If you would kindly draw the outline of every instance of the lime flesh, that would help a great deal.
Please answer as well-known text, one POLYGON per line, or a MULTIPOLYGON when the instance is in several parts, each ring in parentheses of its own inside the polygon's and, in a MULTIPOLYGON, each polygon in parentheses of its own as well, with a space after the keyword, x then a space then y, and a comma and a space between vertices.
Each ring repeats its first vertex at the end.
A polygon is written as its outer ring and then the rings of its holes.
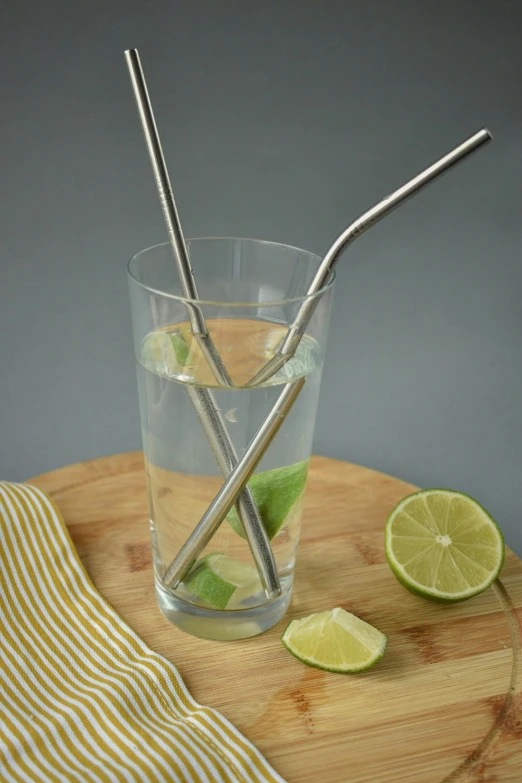
POLYGON ((387 638, 383 633, 354 615, 340 608, 335 608, 331 610, 317 613, 291 622, 281 638, 282 643, 293 655, 306 664, 337 673, 353 673, 365 670, 374 665, 384 654, 387 638))

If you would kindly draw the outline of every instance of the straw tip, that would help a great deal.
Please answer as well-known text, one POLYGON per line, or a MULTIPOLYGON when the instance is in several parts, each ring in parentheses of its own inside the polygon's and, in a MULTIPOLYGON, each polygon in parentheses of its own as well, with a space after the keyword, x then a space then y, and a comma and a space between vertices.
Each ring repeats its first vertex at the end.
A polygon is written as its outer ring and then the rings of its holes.
POLYGON ((130 58, 134 56, 134 57, 138 55, 138 51, 136 48, 132 48, 124 51, 124 54, 126 58, 130 58))
POLYGON ((476 136, 483 140, 484 141, 489 141, 493 139, 493 135, 487 127, 483 127, 480 131, 477 132, 476 136))

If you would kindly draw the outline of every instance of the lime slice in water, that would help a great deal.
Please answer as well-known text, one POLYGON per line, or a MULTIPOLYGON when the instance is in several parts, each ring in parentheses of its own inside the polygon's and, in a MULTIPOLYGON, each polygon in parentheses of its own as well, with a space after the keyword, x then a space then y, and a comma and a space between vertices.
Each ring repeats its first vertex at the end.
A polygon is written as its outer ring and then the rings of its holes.
MULTIPOLYGON (((309 460, 257 473, 249 480, 248 484, 260 512, 265 529, 270 539, 276 535, 288 517, 292 508, 304 492, 308 472, 309 460)), ((236 512, 233 508, 228 514, 227 519, 234 530, 245 539, 245 532, 236 512)))
POLYGON ((306 664, 330 671, 341 673, 351 673, 365 670, 371 667, 383 656, 388 638, 378 630, 354 615, 339 607, 332 610, 316 613, 290 623, 280 640, 293 655, 306 664))
POLYGON ((408 496, 399 503, 388 518, 385 531, 385 550, 389 565, 399 581, 413 593, 438 601, 456 601, 466 599, 481 592, 491 585, 501 569, 504 559, 504 543, 502 534, 498 526, 488 513, 472 498, 460 492, 444 489, 426 489, 408 496))
POLYGON ((212 553, 198 560, 183 583, 185 588, 216 609, 234 608, 240 598, 255 592, 259 587, 259 579, 257 571, 253 566, 220 553, 212 553))

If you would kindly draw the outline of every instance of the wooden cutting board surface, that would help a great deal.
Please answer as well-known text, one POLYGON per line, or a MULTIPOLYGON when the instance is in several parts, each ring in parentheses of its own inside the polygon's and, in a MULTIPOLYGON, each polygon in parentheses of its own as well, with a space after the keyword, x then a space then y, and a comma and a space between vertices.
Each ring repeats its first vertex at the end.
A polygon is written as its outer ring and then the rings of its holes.
POLYGON ((385 561, 382 530, 387 515, 397 501, 415 488, 403 481, 354 465, 322 457, 312 458, 292 605, 286 617, 266 634, 241 642, 217 642, 193 638, 170 625, 157 608, 154 595, 143 462, 141 451, 75 464, 37 477, 30 481, 50 493, 60 507, 83 563, 98 589, 149 646, 175 663, 196 700, 220 709, 266 756, 288 783, 432 783, 470 781, 478 783, 520 783, 522 779, 521 627, 522 609, 522 564, 510 550, 499 581, 484 594, 454 606, 440 605, 412 596, 397 583, 385 561), (376 626, 390 637, 385 657, 373 670, 357 675, 338 675, 307 667, 291 656, 278 641, 289 619, 341 605, 376 626))

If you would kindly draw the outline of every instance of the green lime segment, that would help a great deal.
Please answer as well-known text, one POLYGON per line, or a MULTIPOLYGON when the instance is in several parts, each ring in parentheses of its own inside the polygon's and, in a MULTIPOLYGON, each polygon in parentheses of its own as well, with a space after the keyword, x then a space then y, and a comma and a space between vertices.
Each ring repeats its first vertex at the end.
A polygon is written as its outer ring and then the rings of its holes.
POLYGON ((259 587, 259 579, 257 571, 253 566, 219 553, 214 553, 206 556, 197 561, 188 576, 184 581, 185 588, 213 607, 219 609, 232 608, 237 602, 238 595, 243 596, 254 593, 259 587))
POLYGON ((388 562, 397 579, 411 592, 434 600, 445 601, 457 601, 466 599, 487 589, 498 575, 504 560, 504 540, 498 525, 478 502, 463 493, 446 489, 426 489, 407 496, 394 509, 387 520, 385 532, 385 549, 388 562))
POLYGON ((178 333, 169 333, 168 336, 178 364, 181 368, 186 364, 190 351, 190 349, 183 337, 178 333))
POLYGON ((383 657, 387 642, 387 637, 375 628, 354 615, 340 608, 335 608, 331 610, 317 613, 291 622, 281 638, 282 643, 293 655, 306 664, 330 671, 341 673, 353 673, 368 669, 383 657))
POLYGON ((190 347, 181 332, 173 332, 169 333, 161 330, 145 338, 142 348, 142 362, 148 367, 164 374, 169 374, 174 373, 186 366, 190 353, 190 347))
MULTIPOLYGON (((304 491, 308 472, 309 460, 304 461, 254 474, 248 483, 258 508, 266 531, 270 539, 274 538, 288 517, 292 508, 300 498, 304 491)), ((232 509, 228 514, 227 519, 234 530, 245 539, 245 532, 236 511, 232 509)))

